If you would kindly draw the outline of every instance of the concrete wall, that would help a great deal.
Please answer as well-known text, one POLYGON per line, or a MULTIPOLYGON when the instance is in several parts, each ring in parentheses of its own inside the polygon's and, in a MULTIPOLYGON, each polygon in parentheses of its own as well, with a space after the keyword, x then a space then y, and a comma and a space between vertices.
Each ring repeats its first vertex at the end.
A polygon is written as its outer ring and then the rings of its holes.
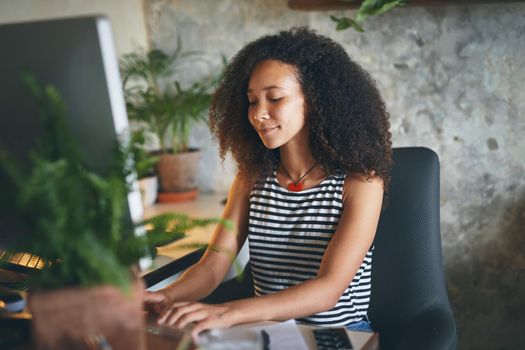
MULTIPOLYGON (((147 22, 153 44, 168 50, 174 49, 177 35, 181 36, 185 49, 206 51, 210 59, 206 64, 188 66, 186 76, 197 76, 219 67, 221 52, 229 58, 247 42, 265 34, 294 25, 309 25, 343 44, 351 56, 363 65, 375 78, 390 111, 394 146, 426 146, 436 151, 441 159, 441 202, 443 249, 449 292, 457 320, 461 349, 520 349, 525 347, 523 328, 525 321, 525 141, 525 3, 435 7, 401 8, 366 23, 367 33, 360 34, 353 31, 337 32, 327 13, 319 12, 308 13, 288 10, 285 0, 220 1, 160 0, 146 0, 147 22)), ((230 161, 221 167, 214 144, 205 126, 194 129, 192 137, 193 145, 204 149, 204 159, 201 163, 200 185, 202 190, 225 191, 231 182, 234 170, 230 161)))
POLYGON ((148 43, 143 6, 142 0, 0 0, 0 24, 54 18, 96 14, 104 14, 109 18, 112 24, 117 52, 118 56, 135 50, 139 47, 147 47, 148 43))

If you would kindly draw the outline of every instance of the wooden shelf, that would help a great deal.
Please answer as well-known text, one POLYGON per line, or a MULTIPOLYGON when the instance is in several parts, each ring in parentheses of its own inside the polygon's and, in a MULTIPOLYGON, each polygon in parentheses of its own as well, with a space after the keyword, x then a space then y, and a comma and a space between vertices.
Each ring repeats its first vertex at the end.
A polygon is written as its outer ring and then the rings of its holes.
MULTIPOLYGON (((341 10, 358 9, 362 2, 361 0, 315 0, 288 0, 288 6, 290 9, 304 11, 318 11, 341 10)), ((408 0, 404 6, 432 6, 455 5, 468 5, 473 4, 496 3, 501 3, 524 2, 525 0, 408 0)))

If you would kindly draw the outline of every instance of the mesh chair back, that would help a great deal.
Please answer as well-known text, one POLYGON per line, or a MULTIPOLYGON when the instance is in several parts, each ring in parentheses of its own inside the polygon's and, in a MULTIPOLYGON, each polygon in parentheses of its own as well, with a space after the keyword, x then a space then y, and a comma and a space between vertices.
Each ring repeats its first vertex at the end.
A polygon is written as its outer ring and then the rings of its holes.
POLYGON ((442 258, 440 228, 440 199, 439 160, 437 154, 428 148, 416 147, 394 148, 393 153, 394 165, 392 171, 388 205, 381 215, 375 241, 372 269, 372 290, 369 314, 374 330, 383 332, 408 324, 429 309, 443 309, 443 312, 451 314, 444 276, 442 258))

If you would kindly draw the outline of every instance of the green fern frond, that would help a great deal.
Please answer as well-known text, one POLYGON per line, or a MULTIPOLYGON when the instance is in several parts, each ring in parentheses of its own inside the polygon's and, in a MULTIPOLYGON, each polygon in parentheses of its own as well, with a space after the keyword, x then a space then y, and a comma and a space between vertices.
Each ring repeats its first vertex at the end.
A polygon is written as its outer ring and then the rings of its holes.
POLYGON ((390 10, 394 8, 404 4, 408 0, 364 0, 357 13, 356 20, 357 22, 362 23, 367 19, 372 16, 377 16, 381 15, 390 10))
POLYGON ((164 213, 166 214, 161 214, 147 220, 142 223, 146 227, 150 226, 157 230, 168 232, 185 232, 193 228, 207 226, 211 224, 222 224, 226 229, 233 230, 233 224, 228 220, 217 218, 208 218, 204 219, 196 218, 192 218, 184 214, 178 213, 164 213))

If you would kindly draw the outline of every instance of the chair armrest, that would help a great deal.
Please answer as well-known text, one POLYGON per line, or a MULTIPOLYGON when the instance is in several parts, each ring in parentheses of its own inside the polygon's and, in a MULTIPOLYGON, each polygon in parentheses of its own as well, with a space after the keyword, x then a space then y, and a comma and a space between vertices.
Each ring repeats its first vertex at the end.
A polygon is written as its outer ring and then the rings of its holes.
POLYGON ((457 348, 456 329, 455 322, 452 313, 450 309, 442 305, 438 305, 427 310, 403 325, 394 329, 380 333, 380 349, 440 349, 452 350, 457 348))

